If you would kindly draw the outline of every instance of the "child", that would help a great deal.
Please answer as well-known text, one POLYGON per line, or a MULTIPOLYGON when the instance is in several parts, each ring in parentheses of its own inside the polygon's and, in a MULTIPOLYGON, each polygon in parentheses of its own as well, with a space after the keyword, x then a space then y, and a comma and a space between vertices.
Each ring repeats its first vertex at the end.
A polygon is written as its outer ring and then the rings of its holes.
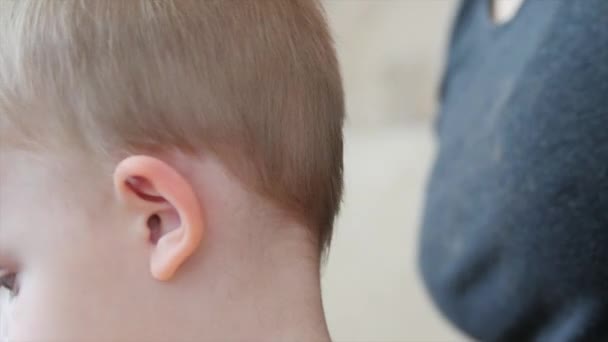
POLYGON ((319 272, 321 256, 329 244, 334 217, 338 211, 342 187, 342 128, 344 113, 342 86, 335 55, 319 3, 312 0, 218 1, 180 0, 78 1, 22 0, 2 3, 0 17, 0 282, 10 293, 3 324, 7 326, 10 341, 329 341, 321 300, 319 272))

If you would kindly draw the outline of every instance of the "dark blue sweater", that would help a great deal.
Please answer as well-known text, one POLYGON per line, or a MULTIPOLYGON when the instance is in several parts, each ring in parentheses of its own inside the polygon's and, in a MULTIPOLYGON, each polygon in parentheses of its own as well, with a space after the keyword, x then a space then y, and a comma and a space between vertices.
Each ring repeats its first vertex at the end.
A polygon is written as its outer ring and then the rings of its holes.
POLYGON ((465 0, 457 17, 450 45, 448 62, 441 90, 441 108, 437 123, 439 142, 438 157, 429 183, 420 249, 420 265, 425 282, 437 305, 448 319, 471 336, 486 341, 608 341, 608 0, 527 0, 513 21, 498 27, 491 22, 489 0, 465 0))

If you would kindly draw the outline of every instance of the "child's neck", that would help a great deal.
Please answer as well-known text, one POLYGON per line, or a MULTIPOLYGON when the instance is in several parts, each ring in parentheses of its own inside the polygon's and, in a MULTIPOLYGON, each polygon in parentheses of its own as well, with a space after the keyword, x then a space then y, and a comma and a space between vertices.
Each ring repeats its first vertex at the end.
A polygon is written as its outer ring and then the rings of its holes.
POLYGON ((192 292, 198 294, 197 299, 190 308, 194 317, 201 317, 198 326, 205 340, 307 341, 330 341, 322 305, 318 253, 309 241, 294 239, 280 243, 270 244, 261 249, 249 250, 243 245, 242 254, 235 258, 233 252, 230 257, 218 251, 220 256, 205 266, 206 272, 200 275, 204 278, 192 292))

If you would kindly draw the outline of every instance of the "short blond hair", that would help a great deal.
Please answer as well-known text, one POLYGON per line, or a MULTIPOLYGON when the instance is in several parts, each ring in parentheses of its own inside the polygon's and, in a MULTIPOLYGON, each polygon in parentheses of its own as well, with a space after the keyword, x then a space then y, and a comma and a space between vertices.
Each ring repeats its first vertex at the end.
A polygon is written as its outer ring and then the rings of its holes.
POLYGON ((342 132, 344 116, 343 90, 333 44, 319 2, 312 0, 133 0, 124 1, 66 0, 58 1, 26 0, 12 1, 0 0, 6 8, 0 8, 0 143, 49 148, 75 146, 97 157, 121 151, 152 151, 178 148, 195 154, 213 150, 235 175, 318 232, 320 248, 329 245, 334 218, 339 208, 342 190, 343 149, 342 132))

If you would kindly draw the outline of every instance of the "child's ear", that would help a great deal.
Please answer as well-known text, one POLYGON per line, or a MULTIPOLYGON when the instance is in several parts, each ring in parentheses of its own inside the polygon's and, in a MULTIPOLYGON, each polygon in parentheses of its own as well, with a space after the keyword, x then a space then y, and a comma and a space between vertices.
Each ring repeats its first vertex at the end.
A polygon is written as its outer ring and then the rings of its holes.
POLYGON ((203 236, 204 224, 200 204, 190 183, 172 167, 159 159, 147 156, 131 156, 118 163, 114 175, 114 183, 116 194, 121 202, 138 216, 136 229, 144 230, 147 241, 151 246, 150 269, 154 278, 163 281, 170 280, 183 263, 192 255, 199 246, 203 236))

